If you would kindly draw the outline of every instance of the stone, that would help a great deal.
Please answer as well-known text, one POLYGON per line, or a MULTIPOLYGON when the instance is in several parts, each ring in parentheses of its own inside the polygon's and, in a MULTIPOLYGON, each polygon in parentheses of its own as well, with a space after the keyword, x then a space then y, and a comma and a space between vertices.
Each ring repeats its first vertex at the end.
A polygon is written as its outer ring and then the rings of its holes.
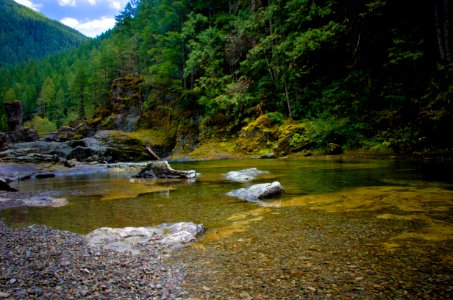
POLYGON ((85 161, 89 158, 95 155, 96 155, 96 151, 89 147, 77 146, 71 152, 66 158, 69 160, 74 159, 81 162, 85 161))
POLYGON ((250 169, 245 169, 238 171, 231 171, 227 173, 226 174, 226 179, 237 182, 245 182, 250 181, 256 179, 257 176, 263 174, 267 174, 270 172, 266 171, 262 171, 255 168, 248 168, 250 169))
POLYGON ((168 246, 176 247, 194 240, 200 234, 204 232, 204 226, 200 224, 196 224, 189 222, 180 222, 173 224, 164 224, 154 227, 136 227, 114 228, 105 227, 97 229, 85 235, 85 239, 90 247, 97 248, 119 252, 130 252, 137 255, 140 251, 138 245, 149 242, 159 241, 159 242, 168 246))
POLYGON ((284 190, 279 182, 276 181, 271 183, 257 184, 250 186, 251 187, 237 189, 227 193, 227 196, 236 197, 248 201, 256 201, 262 199, 270 198, 278 196, 283 194, 284 190))
POLYGON ((4 107, 7 114, 9 131, 14 131, 18 128, 22 128, 23 112, 23 107, 20 101, 16 100, 8 103, 4 103, 4 107))
POLYGON ((35 178, 41 179, 46 178, 51 178, 57 176, 53 173, 37 173, 36 175, 35 173, 35 178))
POLYGON ((26 206, 42 207, 43 206, 60 207, 66 205, 69 201, 63 198, 56 198, 44 196, 34 196, 29 198, 22 200, 26 206))
POLYGON ((4 151, 5 150, 8 148, 8 144, 11 142, 8 134, 4 133, 5 132, 0 132, 0 151, 4 151))
POLYGON ((23 107, 20 101, 16 100, 11 102, 3 104, 7 115, 8 121, 9 133, 8 131, 10 141, 14 143, 35 141, 39 139, 38 133, 34 130, 29 128, 25 128, 22 126, 23 112, 23 107))
POLYGON ((330 155, 335 155, 342 154, 343 152, 342 146, 338 144, 334 143, 328 143, 325 154, 330 155))
POLYGON ((186 171, 176 170, 172 169, 167 161, 152 161, 145 166, 140 172, 132 177, 135 178, 154 178, 177 179, 195 179, 197 175, 195 170, 190 170, 186 171))
POLYGON ((5 178, 0 178, 0 190, 2 190, 12 192, 17 192, 17 189, 15 189, 9 186, 9 184, 8 180, 4 179, 5 178))

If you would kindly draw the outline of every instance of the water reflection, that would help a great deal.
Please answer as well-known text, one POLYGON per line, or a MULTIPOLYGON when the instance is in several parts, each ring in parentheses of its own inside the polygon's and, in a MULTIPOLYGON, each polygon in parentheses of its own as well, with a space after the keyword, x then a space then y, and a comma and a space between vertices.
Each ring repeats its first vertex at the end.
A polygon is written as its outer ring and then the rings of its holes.
MULTIPOLYGON (((114 169, 107 172, 75 176, 58 176, 53 178, 20 182, 17 186, 21 191, 37 191, 50 190, 60 197, 66 198, 70 201, 69 205, 59 208, 20 208, 1 211, 0 216, 4 221, 13 226, 21 226, 37 223, 60 229, 81 233, 86 233, 100 227, 148 226, 168 222, 191 221, 204 224, 208 229, 207 241, 209 236, 228 236, 237 231, 245 230, 250 223, 263 219, 269 212, 277 210, 277 206, 285 207, 298 206, 311 202, 325 204, 324 209, 332 211, 340 207, 344 210, 366 207, 370 210, 380 210, 386 202, 382 202, 375 192, 377 188, 381 195, 404 197, 409 193, 415 199, 419 199, 417 188, 421 185, 436 187, 441 190, 428 191, 426 198, 452 187, 452 180, 444 170, 447 166, 419 163, 367 160, 232 160, 224 161, 179 162, 171 164, 174 169, 193 169, 201 174, 196 182, 157 180, 131 180, 127 177, 132 173, 119 169, 114 169), (269 182, 279 180, 285 189, 285 195, 276 201, 268 201, 270 208, 260 208, 254 203, 245 202, 225 195, 229 191, 255 183, 269 182), (239 183, 226 180, 225 173, 253 167, 270 173, 258 176, 252 183, 239 183), (416 181, 418 187, 410 190, 378 188, 389 186, 411 187, 416 181), (348 198, 337 199, 340 191, 348 198), (336 199, 327 205, 325 199, 336 199), (255 215, 254 211, 260 211, 260 216, 255 215), (314 195, 325 195, 318 198, 314 195), (434 179, 438 181, 426 181, 434 179)), ((408 205, 405 197, 399 205, 408 205)), ((431 205, 420 200, 421 205, 431 205)))

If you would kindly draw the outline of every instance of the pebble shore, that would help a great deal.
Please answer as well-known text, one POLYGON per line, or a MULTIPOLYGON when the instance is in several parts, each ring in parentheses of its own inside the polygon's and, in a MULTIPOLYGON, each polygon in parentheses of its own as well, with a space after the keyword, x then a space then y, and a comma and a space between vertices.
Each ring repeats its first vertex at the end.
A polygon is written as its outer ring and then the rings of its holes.
MULTIPOLYGON (((168 265, 165 261, 171 254, 173 250, 159 243, 150 243, 141 245, 140 253, 134 255, 128 252, 121 253, 107 250, 96 250, 88 246, 83 236, 71 232, 54 230, 43 225, 34 225, 19 229, 13 229, 0 222, 0 299, 184 299, 189 297, 182 286, 184 275, 182 265, 168 265)), ((22 205, 20 200, 7 200, 3 199, 0 203, 0 209, 22 205)))

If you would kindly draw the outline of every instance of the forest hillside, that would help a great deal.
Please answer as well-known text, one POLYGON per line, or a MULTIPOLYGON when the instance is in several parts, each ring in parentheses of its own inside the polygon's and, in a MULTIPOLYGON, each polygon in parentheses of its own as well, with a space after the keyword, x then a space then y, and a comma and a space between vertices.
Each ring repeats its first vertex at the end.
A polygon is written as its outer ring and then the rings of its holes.
POLYGON ((26 119, 57 127, 82 121, 96 129, 147 130, 147 134, 155 135, 166 149, 182 152, 192 151, 196 146, 221 141, 237 152, 260 155, 273 154, 277 156, 299 151, 308 154, 314 149, 335 153, 347 150, 406 153, 448 151, 453 148, 453 140, 449 137, 453 122, 452 14, 448 1, 397 1, 375 0, 358 1, 268 0, 175 1, 165 0, 132 0, 117 17, 117 25, 112 31, 69 52, 53 56, 15 68, 1 68, 0 97, 4 102, 19 99, 24 105, 26 119))
POLYGON ((58 22, 48 19, 43 15, 12 0, 0 0, 0 67, 2 67, 41 58, 50 54, 60 52, 63 50, 75 48, 88 39, 80 33, 58 22))

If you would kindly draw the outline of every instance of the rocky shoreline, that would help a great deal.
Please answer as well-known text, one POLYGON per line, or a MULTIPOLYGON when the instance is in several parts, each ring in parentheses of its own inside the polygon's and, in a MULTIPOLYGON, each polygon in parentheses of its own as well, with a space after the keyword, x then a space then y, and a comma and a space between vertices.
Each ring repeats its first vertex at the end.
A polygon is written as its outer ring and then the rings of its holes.
POLYGON ((83 236, 65 231, 54 230, 44 226, 36 225, 21 229, 12 229, 0 222, 0 246, 2 271, 0 277, 0 298, 11 299, 111 299, 120 298, 149 299, 182 299, 187 298, 187 293, 181 284, 185 274, 181 265, 166 265, 165 260, 171 253, 171 249, 161 244, 155 243, 141 245, 142 251, 138 254, 134 255, 128 252, 117 252, 105 250, 94 250, 87 246, 83 236))
MULTIPOLYGON (((15 229, 9 227, 0 221, 0 299, 146 299, 183 299, 188 298, 188 294, 182 286, 184 275, 183 265, 177 264, 169 264, 165 262, 175 250, 171 245, 150 240, 134 245, 140 250, 133 254, 128 251, 121 252, 109 250, 104 248, 94 248, 89 245, 85 236, 65 231, 56 230, 40 225, 33 225, 25 228, 15 229)), ((24 206, 23 197, 38 197, 29 193, 17 192, 0 192, 0 210, 8 208, 24 206)), ((47 193, 39 197, 48 197, 47 193)))

